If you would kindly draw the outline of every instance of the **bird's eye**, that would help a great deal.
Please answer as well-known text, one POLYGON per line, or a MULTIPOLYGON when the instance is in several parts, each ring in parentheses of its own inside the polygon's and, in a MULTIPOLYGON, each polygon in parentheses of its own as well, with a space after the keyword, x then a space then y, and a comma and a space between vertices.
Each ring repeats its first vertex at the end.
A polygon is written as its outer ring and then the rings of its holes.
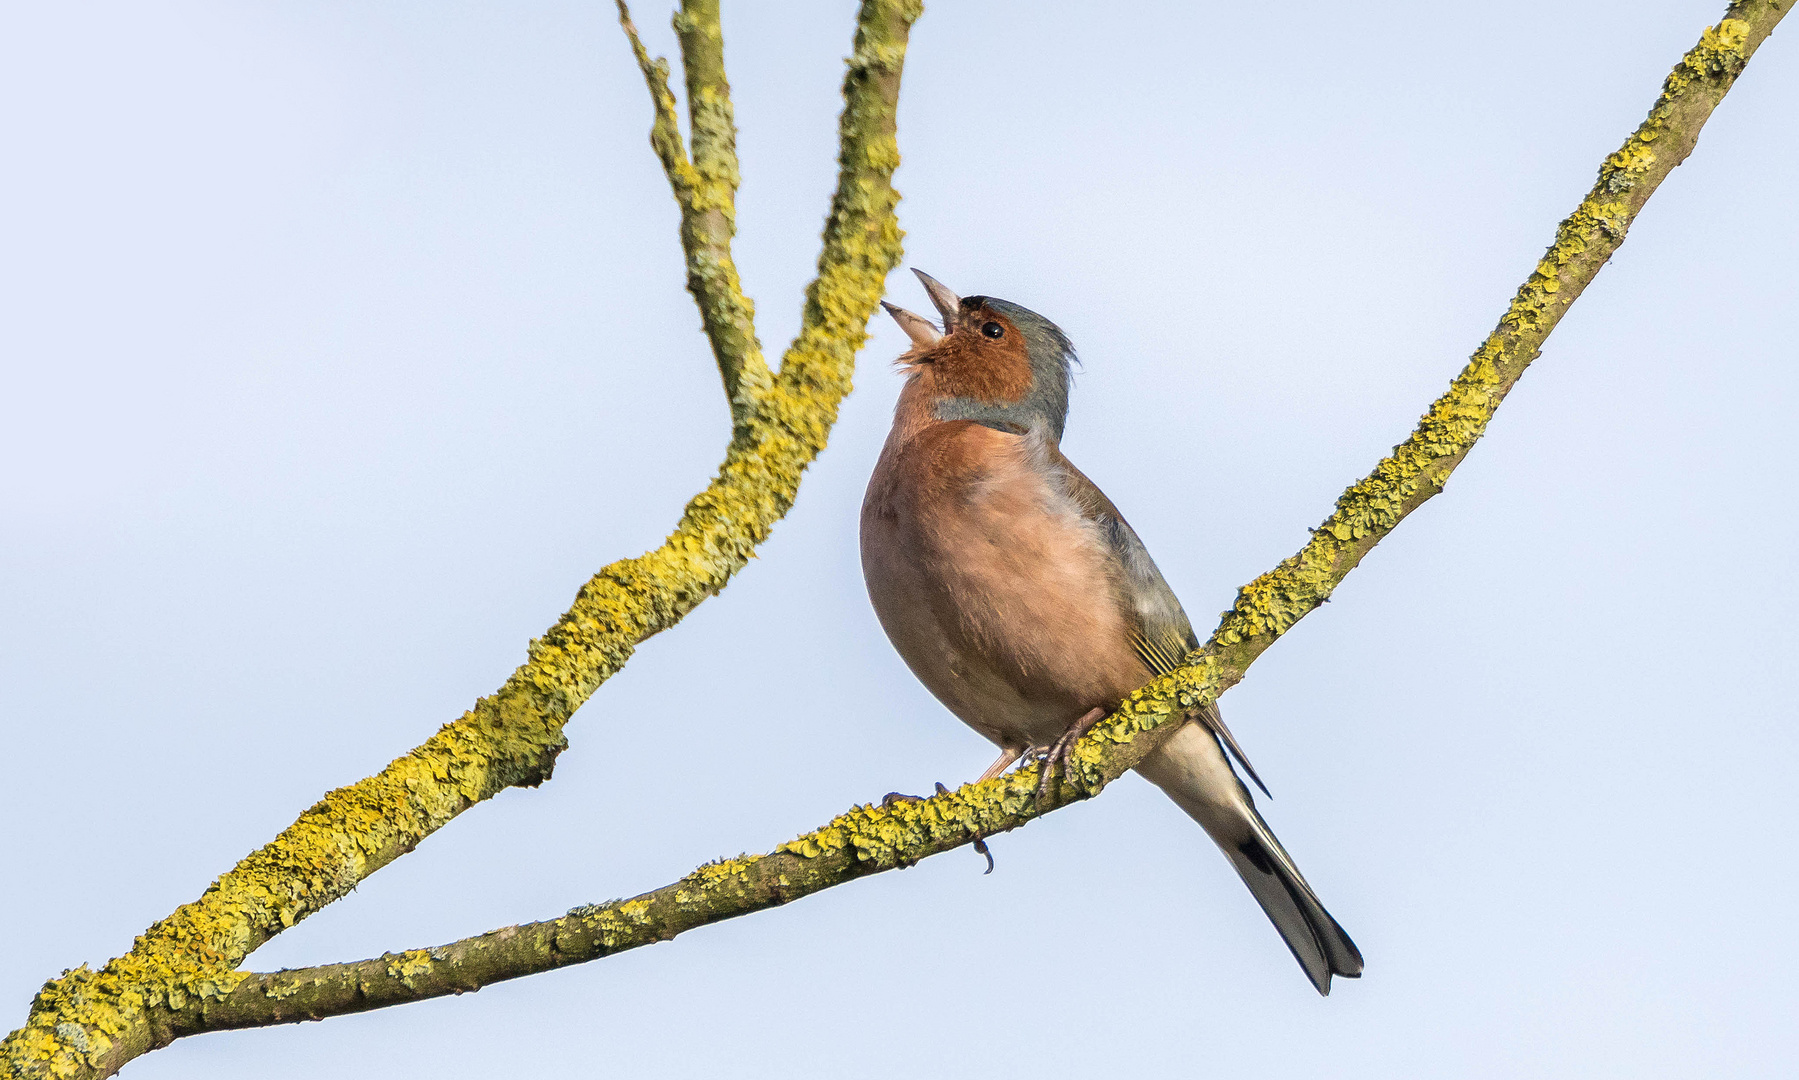
POLYGON ((989 321, 982 326, 981 331, 985 336, 991 339, 997 339, 1003 336, 1004 330, 1002 326, 997 322, 989 321))

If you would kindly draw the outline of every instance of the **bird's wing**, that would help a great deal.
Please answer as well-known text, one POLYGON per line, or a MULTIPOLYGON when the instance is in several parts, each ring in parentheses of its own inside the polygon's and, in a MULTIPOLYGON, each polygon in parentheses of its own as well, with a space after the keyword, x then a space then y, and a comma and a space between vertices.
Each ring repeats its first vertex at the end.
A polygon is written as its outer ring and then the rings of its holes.
MULTIPOLYGON (((1159 676, 1173 671, 1187 654, 1200 646, 1187 614, 1140 539, 1109 498, 1057 449, 1052 450, 1052 466, 1061 474, 1065 492, 1086 519, 1099 525, 1120 567, 1132 626, 1132 645, 1150 672, 1159 676)), ((1270 794, 1224 722, 1214 702, 1201 709, 1198 718, 1213 732, 1263 793, 1270 794)))

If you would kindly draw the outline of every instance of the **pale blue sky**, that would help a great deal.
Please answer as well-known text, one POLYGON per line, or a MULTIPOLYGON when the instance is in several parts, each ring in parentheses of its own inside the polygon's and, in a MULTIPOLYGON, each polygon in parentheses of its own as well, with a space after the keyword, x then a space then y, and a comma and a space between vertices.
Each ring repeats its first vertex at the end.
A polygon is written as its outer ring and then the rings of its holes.
MULTIPOLYGON (((1222 703, 1274 794, 1266 816, 1367 957, 1367 976, 1319 1000, 1211 843, 1139 780, 995 842, 996 874, 965 851, 621 957, 448 1000, 299 1027, 189 1039, 127 1067, 127 1077, 628 1076, 1788 1077, 1795 1068, 1794 684, 1799 373, 1799 26, 1771 39, 1443 495, 1412 518, 1222 703)), ((9 781, 0 787, 0 1031, 16 1027, 43 978, 109 957, 328 790, 374 771, 498 685, 593 570, 656 544, 721 457, 726 410, 681 277, 673 205, 646 143, 649 105, 607 3, 222 2, 9 4, 0 54, 0 349, 7 416, 0 428, 0 709, 9 781)), ((914 33, 901 120, 907 259, 959 290, 1008 297, 1060 322, 1083 356, 1065 448, 1128 514, 1202 629, 1242 583, 1289 553, 1451 378, 1721 0, 1569 0, 1488 5, 934 4, 914 33)), ((855 802, 975 776, 992 754, 913 682, 868 611, 855 555, 855 511, 889 417, 901 335, 879 322, 836 433, 791 514, 738 582, 640 653, 575 719, 553 783, 485 804, 250 961, 267 969, 433 944, 663 884, 711 857, 767 849, 855 802)), ((793 333, 828 191, 850 3, 726 4, 744 167, 738 254, 771 353, 793 333)), ((636 11, 655 48, 673 51, 664 2, 636 11)), ((923 305, 903 271, 892 298, 923 305)))

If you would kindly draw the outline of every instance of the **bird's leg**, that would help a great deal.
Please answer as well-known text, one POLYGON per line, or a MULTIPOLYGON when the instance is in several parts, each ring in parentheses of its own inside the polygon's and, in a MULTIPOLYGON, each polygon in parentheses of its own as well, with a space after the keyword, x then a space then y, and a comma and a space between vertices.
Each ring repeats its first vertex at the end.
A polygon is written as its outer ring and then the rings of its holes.
POLYGON ((1051 757, 1058 759, 1065 769, 1071 765, 1073 749, 1077 742, 1108 714, 1108 709, 1096 706, 1071 725, 1051 748, 1051 757))
POLYGON ((982 782, 1003 774, 1023 753, 1023 748, 1006 748, 995 762, 986 769, 976 782, 982 782))
POLYGON ((1070 768, 1072 751, 1077 741, 1108 713, 1106 709, 1095 707, 1071 724, 1055 743, 1042 750, 1042 761, 1037 794, 1039 803, 1045 802, 1048 796, 1055 767, 1060 763, 1066 776, 1070 768))

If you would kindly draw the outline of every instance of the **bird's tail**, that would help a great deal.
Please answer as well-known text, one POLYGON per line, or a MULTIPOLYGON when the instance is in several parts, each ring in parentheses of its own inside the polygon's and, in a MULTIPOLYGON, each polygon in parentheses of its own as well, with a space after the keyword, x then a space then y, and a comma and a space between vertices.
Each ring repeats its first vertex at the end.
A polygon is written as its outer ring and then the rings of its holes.
POLYGON ((1137 770, 1160 788, 1205 829, 1223 851, 1280 934, 1318 992, 1328 995, 1332 976, 1360 977, 1364 960, 1354 943, 1320 902, 1255 807, 1247 788, 1238 780, 1215 736, 1197 724, 1186 724, 1162 747, 1139 763, 1137 770))

